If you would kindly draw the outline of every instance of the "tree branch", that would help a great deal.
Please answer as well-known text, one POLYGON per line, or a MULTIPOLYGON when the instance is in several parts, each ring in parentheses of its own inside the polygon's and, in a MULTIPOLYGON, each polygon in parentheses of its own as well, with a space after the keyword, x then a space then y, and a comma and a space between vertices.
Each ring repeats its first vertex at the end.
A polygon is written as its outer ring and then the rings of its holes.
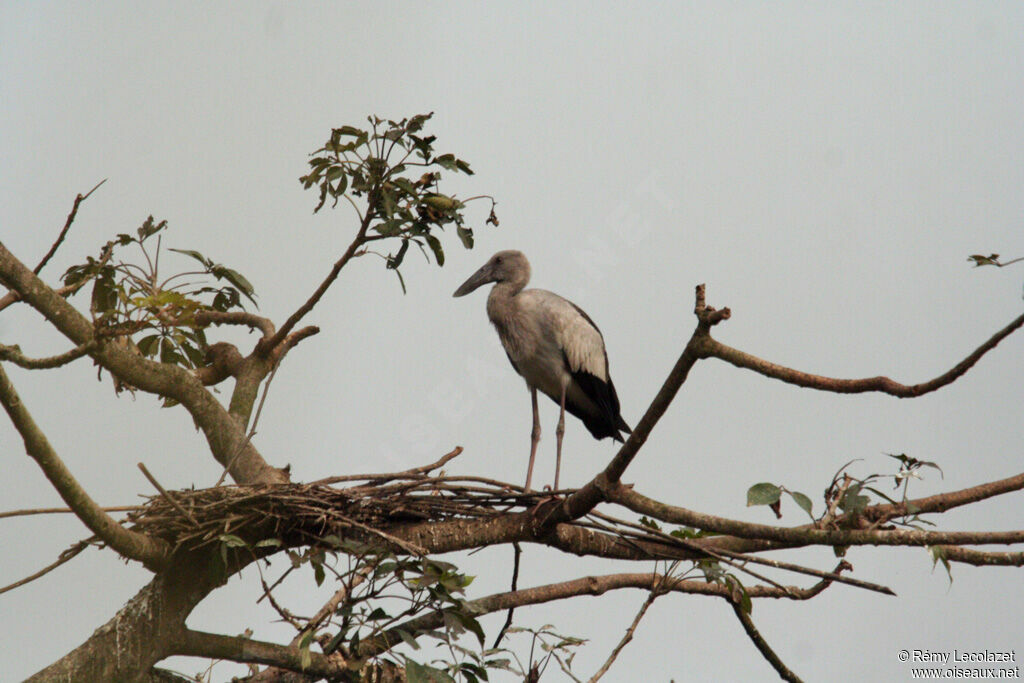
POLYGON ((727 598, 737 618, 740 622, 748 636, 764 657, 773 667, 782 679, 794 683, 802 683, 801 679, 785 665, 775 652, 771 648, 755 626, 749 614, 744 611, 741 605, 731 598, 727 598))
POLYGON ((204 326, 212 324, 219 325, 238 325, 261 330, 264 340, 273 337, 275 331, 272 321, 267 318, 243 311, 227 312, 204 310, 195 313, 193 318, 196 324, 204 326))
POLYGON ((376 200, 372 191, 368 197, 368 208, 366 214, 362 219, 357 235, 338 261, 334 265, 327 276, 306 302, 301 305, 285 322, 272 338, 261 344, 263 350, 267 353, 271 352, 281 344, 301 319, 312 310, 337 278, 341 270, 356 253, 363 242, 373 217, 372 208, 376 200))
POLYGON ((344 659, 340 653, 326 655, 310 651, 308 655, 308 663, 304 665, 302 651, 297 647, 287 646, 235 636, 229 636, 186 629, 173 646, 174 654, 188 656, 195 656, 240 662, 266 664, 315 676, 339 679, 350 672, 344 659))
POLYGON ((609 669, 621 651, 632 639, 637 627, 651 605, 657 597, 663 594, 655 583, 651 588, 649 594, 620 641, 615 647, 605 662, 597 672, 589 679, 588 683, 596 683, 609 669))
MULTIPOLYGON (((989 532, 951 532, 898 529, 819 529, 809 525, 794 527, 777 527, 716 517, 661 503, 621 485, 609 490, 609 500, 622 505, 636 512, 667 522, 692 526, 741 538, 773 541, 791 547, 810 545, 887 545, 916 546, 978 544, 1008 544, 1024 542, 1024 530, 989 532)), ((840 517, 836 522, 842 524, 848 518, 840 517)), ((698 543, 717 539, 704 539, 698 543)))
POLYGON ((117 552, 126 557, 140 561, 148 568, 154 571, 165 565, 170 554, 170 549, 166 542, 125 528, 105 513, 91 498, 74 478, 54 450, 25 407, 6 374, 0 365, 0 400, 14 425, 24 441, 26 451, 39 465, 48 479, 63 499, 88 528, 117 552))
MULTIPOLYGON (((34 269, 33 273, 38 275, 55 253, 65 238, 76 216, 80 205, 86 199, 102 185, 106 182, 106 179, 100 182, 84 195, 79 193, 75 198, 72 209, 67 217, 65 225, 48 251, 34 269)), ((21 299, 19 295, 16 291, 12 290, 0 298, 0 311, 21 299)))
POLYGON ((0 345, 0 360, 6 360, 14 363, 20 367, 27 369, 51 369, 63 366, 85 355, 96 348, 95 342, 87 342, 59 355, 42 358, 30 358, 24 355, 18 345, 10 346, 0 345))
POLYGON ((781 366, 730 347, 715 340, 709 336, 702 340, 700 351, 702 358, 716 357, 737 367, 751 370, 765 376, 802 387, 837 393, 881 392, 900 398, 913 398, 932 392, 951 383, 966 373, 983 356, 1024 324, 1024 315, 1021 315, 995 334, 949 371, 927 382, 911 385, 905 385, 883 376, 861 379, 839 379, 811 374, 781 366))
POLYGON ((947 560, 959 562, 976 566, 1011 566, 1020 567, 1024 566, 1024 552, 999 552, 981 551, 973 549, 947 545, 939 547, 947 560))
POLYGON ((600 502, 605 499, 604 488, 619 481, 622 475, 668 407, 687 378, 689 371, 700 357, 698 350, 702 339, 710 338, 710 328, 730 316, 730 311, 727 307, 719 311, 706 305, 704 284, 695 287, 695 305, 694 312, 698 319, 698 324, 685 348, 657 394, 641 419, 604 471, 570 496, 545 518, 545 525, 577 519, 591 510, 600 502))
MULTIPOLYGON (((664 592, 674 592, 730 598, 732 590, 723 584, 675 578, 652 573, 626 573, 591 576, 509 592, 500 593, 466 602, 464 608, 472 614, 486 614, 510 608, 549 602, 586 595, 599 596, 609 591, 631 588, 649 590, 656 584, 664 592)), ((399 630, 413 634, 438 628, 444 624, 444 614, 430 613, 410 620, 360 644, 357 656, 365 657, 379 654, 402 642, 399 630)), ((819 583, 807 589, 787 586, 782 589, 757 585, 746 589, 751 598, 807 600, 817 595, 823 590, 819 583)))
POLYGON ((76 543, 62 552, 56 561, 36 572, 20 580, 6 586, 0 588, 0 594, 4 593, 31 582, 45 575, 51 571, 66 563, 75 557, 89 546, 91 541, 95 539, 94 537, 76 543))

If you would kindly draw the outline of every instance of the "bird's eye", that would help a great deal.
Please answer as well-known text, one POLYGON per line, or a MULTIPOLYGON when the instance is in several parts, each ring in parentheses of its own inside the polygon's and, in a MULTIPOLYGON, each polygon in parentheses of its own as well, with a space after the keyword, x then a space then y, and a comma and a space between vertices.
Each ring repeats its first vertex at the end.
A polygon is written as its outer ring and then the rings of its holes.
POLYGON ((503 260, 499 257, 496 257, 494 261, 494 262, 496 265, 500 265, 502 261, 503 260))

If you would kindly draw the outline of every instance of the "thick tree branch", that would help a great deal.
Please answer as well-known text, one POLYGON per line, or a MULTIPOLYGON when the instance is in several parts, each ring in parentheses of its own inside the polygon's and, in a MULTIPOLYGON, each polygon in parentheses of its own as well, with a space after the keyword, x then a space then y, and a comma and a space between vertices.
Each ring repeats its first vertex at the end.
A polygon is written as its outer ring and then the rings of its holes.
POLYGON ((165 541, 126 529, 104 512, 77 482, 56 453, 25 407, 6 374, 0 365, 0 400, 14 425, 24 441, 26 451, 39 465, 48 479, 63 499, 88 528, 117 552, 126 557, 140 561, 149 569, 155 570, 165 565, 171 551, 165 541))
POLYGON ((42 358, 30 358, 24 355, 18 345, 10 346, 0 345, 0 360, 6 360, 14 363, 20 367, 27 369, 51 369, 63 366, 85 355, 96 348, 95 342, 87 342, 59 355, 42 358))
POLYGON ((839 379, 811 374, 778 365, 730 347, 708 336, 701 341, 700 352, 702 358, 716 357, 740 368, 748 369, 765 376, 802 387, 837 393, 881 392, 900 398, 913 398, 932 392, 953 382, 967 372, 983 356, 1024 324, 1024 315, 1021 315, 995 334, 950 370, 927 382, 911 385, 905 385, 883 376, 860 379, 839 379))

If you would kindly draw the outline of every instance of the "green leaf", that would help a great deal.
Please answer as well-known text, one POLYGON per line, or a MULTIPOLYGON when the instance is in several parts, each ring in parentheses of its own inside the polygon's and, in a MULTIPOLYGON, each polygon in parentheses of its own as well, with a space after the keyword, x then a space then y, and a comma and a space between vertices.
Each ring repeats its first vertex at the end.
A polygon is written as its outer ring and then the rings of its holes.
POLYGON ((799 492, 788 492, 794 501, 800 507, 810 516, 813 518, 812 511, 813 504, 810 498, 804 494, 799 492))
POLYGON ((434 254, 438 267, 443 266, 445 259, 441 243, 436 236, 428 233, 424 237, 434 254))
POLYGON ((417 642, 411 635, 408 631, 398 628, 394 630, 400 637, 406 645, 410 646, 412 649, 416 650, 420 649, 420 645, 417 642))
POLYGON ((781 488, 771 483, 760 483, 752 486, 747 493, 747 506, 764 505, 770 505, 779 501, 781 494, 781 488))
POLYGON ((145 337, 138 341, 136 345, 143 356, 149 357, 155 354, 157 349, 157 343, 161 339, 160 335, 156 334, 145 337))
POLYGON ((244 540, 237 536, 232 534, 223 534, 219 536, 219 540, 227 547, 247 547, 248 545, 244 540))
POLYGON ((406 679, 408 683, 455 683, 454 679, 444 671, 427 665, 418 663, 406 657, 406 679))
POLYGON ((313 564, 314 570, 314 575, 315 581, 317 586, 321 586, 325 578, 325 571, 322 563, 317 562, 313 564))
MULTIPOLYGON (((409 247, 409 239, 404 239, 398 251, 395 255, 388 257, 386 267, 389 269, 398 269, 402 262, 409 247)), ((404 283, 403 285, 403 292, 404 290, 404 283)))
POLYGON ((274 538, 267 538, 269 539, 264 539, 256 543, 254 547, 256 548, 267 547, 280 547, 283 545, 281 540, 274 538))
POLYGON ((208 270, 214 266, 213 262, 208 259, 198 251, 192 250, 171 248, 170 251, 180 253, 189 256, 202 264, 208 270))
POLYGON ((933 571, 938 561, 942 563, 946 571, 949 582, 952 583, 953 579, 951 572, 951 565, 945 548, 941 546, 929 546, 928 549, 933 561, 933 571))
POLYGON ((473 234, 471 228, 466 228, 461 225, 457 227, 457 234, 463 245, 466 249, 473 249, 474 244, 473 234))

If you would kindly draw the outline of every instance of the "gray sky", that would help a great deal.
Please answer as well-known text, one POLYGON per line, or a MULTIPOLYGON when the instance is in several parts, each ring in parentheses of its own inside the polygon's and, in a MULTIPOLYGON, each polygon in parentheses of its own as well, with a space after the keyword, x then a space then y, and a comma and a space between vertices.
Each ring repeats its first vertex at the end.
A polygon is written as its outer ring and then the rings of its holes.
MULTIPOLYGON (((1024 254, 1024 7, 1018 3, 827 3, 507 4, 391 3, 81 4, 0 2, 0 204, 3 242, 26 262, 36 262, 62 226, 74 195, 110 178, 86 205, 49 273, 51 280, 115 233, 133 230, 150 214, 171 222, 165 245, 201 251, 241 271, 257 286, 261 312, 281 322, 318 283, 354 233, 353 216, 342 209, 311 215, 315 197, 296 181, 332 126, 433 111, 439 146, 469 160, 478 174, 445 185, 451 193, 496 195, 501 227, 482 226, 487 209, 476 208, 477 249, 465 253, 448 234, 444 269, 408 259, 406 296, 376 258, 354 261, 307 321, 323 330, 290 355, 274 382, 255 441, 271 463, 291 463, 295 479, 416 466, 462 444, 451 470, 519 482, 525 475, 530 425, 529 394, 507 363, 484 313, 484 293, 452 300, 454 288, 498 248, 521 248, 533 262, 534 285, 565 294, 602 327, 626 421, 638 420, 694 328, 692 286, 706 281, 711 305, 733 307, 734 318, 715 330, 722 342, 802 370, 854 377, 883 374, 914 383, 942 373, 1021 311, 1021 269, 972 271, 968 253, 1024 254)), ((721 516, 772 523, 768 510, 745 508, 745 490, 770 480, 811 495, 820 513, 821 493, 840 464, 861 457, 854 473, 892 471, 887 451, 940 462, 946 476, 912 484, 918 496, 1019 473, 1024 342, 1018 334, 947 390, 916 400, 820 394, 780 384, 711 360, 699 365, 625 477, 646 495, 721 516)), ((858 577, 889 584, 898 599, 837 586, 809 603, 756 603, 753 618, 783 659, 807 680, 905 680, 910 669, 895 658, 900 648, 1022 649, 1020 571, 955 567, 952 586, 923 550, 862 548, 848 554, 858 577)), ((142 460, 166 487, 210 486, 220 474, 183 409, 161 410, 151 396, 119 397, 82 361, 57 373, 8 372, 71 470, 102 504, 129 504, 152 491, 135 466, 142 460)), ((0 598, 0 672, 21 679, 78 644, 145 583, 148 573, 91 550, 46 578, 0 598)), ((657 601, 606 680, 772 680, 775 674, 748 642, 727 605, 711 599, 673 595, 657 601)), ((592 639, 576 660, 577 674, 590 677, 625 630, 645 596, 636 590, 517 612, 520 622, 592 639)), ((87 532, 76 520, 34 517, 0 523, 0 584, 31 574, 87 532)), ((196 628, 285 639, 289 633, 254 605, 254 576, 247 574, 200 606, 189 622, 196 628)), ((3 510, 61 503, 10 428, 0 426, 3 510)), ((567 426, 563 482, 582 485, 615 453, 573 419, 567 426)), ((520 586, 623 569, 528 547, 520 586)), ((0 339, 38 357, 68 346, 25 308, 3 314, 0 339)), ((1018 495, 951 515, 941 525, 950 529, 1019 529, 1022 509, 1018 495)), ((511 550, 504 548, 455 560, 476 575, 472 597, 507 587, 511 550)), ((537 481, 553 476, 555 405, 545 401, 537 481)), ((286 583, 281 597, 313 611, 311 581, 286 583)), ((829 549, 788 556, 824 569, 835 563, 829 549)), ((785 523, 800 523, 795 505, 784 505, 785 523)), ((194 674, 199 663, 179 659, 175 667, 194 674)), ((221 664, 215 680, 238 670, 221 664)))

